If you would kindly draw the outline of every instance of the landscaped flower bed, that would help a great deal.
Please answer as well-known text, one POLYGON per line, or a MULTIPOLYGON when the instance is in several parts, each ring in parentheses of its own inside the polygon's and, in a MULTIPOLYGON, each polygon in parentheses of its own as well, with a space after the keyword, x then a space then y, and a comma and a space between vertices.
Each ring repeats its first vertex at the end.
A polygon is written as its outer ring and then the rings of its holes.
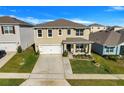
POLYGON ((74 60, 75 59, 82 60, 93 60, 92 56, 88 55, 73 55, 74 60))

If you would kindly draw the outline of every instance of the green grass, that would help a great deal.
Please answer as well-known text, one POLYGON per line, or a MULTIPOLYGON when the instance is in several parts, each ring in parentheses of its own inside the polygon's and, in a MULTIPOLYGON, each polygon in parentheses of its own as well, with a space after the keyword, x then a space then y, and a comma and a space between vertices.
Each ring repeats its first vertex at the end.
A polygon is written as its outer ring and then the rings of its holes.
POLYGON ((86 73, 89 74, 87 73, 91 74, 90 73, 95 74, 99 73, 97 74, 103 74, 101 73, 105 74, 109 72, 105 71, 105 69, 104 68, 100 66, 101 67, 96 67, 92 61, 88 61, 78 60, 70 60, 71 65, 73 73, 80 74, 86 73))
POLYGON ((33 47, 31 47, 27 49, 23 52, 22 53, 18 53, 12 58, 1 68, 0 67, 0 72, 14 72, 17 73, 15 72, 20 73, 30 73, 32 70, 37 60, 39 55, 36 55, 33 49, 33 47))
POLYGON ((26 80, 24 79, 0 79, 0 86, 18 86, 26 80))
POLYGON ((108 70, 110 73, 115 74, 124 74, 124 60, 118 60, 117 62, 112 60, 106 59, 103 57, 97 54, 94 53, 92 54, 96 62, 97 62, 104 66, 104 68, 108 70))
POLYGON ((73 86, 124 86, 124 80, 66 80, 73 86))

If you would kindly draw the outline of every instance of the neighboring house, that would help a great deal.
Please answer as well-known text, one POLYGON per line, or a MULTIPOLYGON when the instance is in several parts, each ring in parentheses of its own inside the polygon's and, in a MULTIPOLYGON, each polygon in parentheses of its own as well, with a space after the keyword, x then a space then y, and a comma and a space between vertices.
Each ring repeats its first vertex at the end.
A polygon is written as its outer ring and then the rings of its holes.
POLYGON ((92 33, 97 32, 102 30, 106 30, 107 28, 108 27, 100 24, 98 24, 94 23, 94 24, 89 25, 90 29, 90 33, 91 31, 92 33))
POLYGON ((94 44, 92 46, 92 50, 97 53, 101 55, 123 55, 124 53, 124 34, 121 34, 117 32, 111 31, 102 31, 98 32, 90 34, 90 40, 94 41, 94 44))
POLYGON ((34 43, 34 37, 33 26, 30 24, 25 22, 12 17, 6 16, 2 16, 4 17, 0 17, 0 50, 6 50, 8 52, 17 51, 17 47, 20 45, 24 51, 24 49, 25 49, 34 43))
POLYGON ((110 26, 110 28, 109 26, 107 30, 110 31, 117 31, 123 29, 124 29, 124 27, 118 26, 110 26))
POLYGON ((124 28, 119 30, 115 31, 121 33, 119 34, 124 34, 124 28))
POLYGON ((57 20, 40 24, 36 25, 35 30, 35 41, 36 51, 39 50, 40 54, 62 54, 64 50, 65 51, 68 51, 75 55, 78 54, 85 54, 90 55, 91 53, 91 43, 93 42, 89 41, 89 35, 90 33, 89 28, 88 28, 84 25, 67 20, 63 19, 58 19, 60 20, 57 20))

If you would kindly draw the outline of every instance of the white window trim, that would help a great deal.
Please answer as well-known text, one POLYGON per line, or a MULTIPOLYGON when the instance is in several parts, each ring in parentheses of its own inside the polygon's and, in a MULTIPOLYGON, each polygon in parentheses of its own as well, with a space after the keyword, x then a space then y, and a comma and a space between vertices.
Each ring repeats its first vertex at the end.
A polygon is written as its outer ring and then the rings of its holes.
POLYGON ((9 33, 5 33, 4 27, 7 26, 7 27, 12 26, 13 28, 13 25, 2 25, 3 27, 4 35, 16 35, 14 33, 10 33, 9 31, 9 33))
MULTIPOLYGON (((77 38, 78 37, 84 36, 84 31, 82 36, 80 33, 80 29, 79 31, 79 35, 76 34, 77 38)), ((77 33, 77 32, 76 31, 76 33, 77 33)))
POLYGON ((43 31, 41 29, 42 35, 41 37, 38 36, 38 30, 41 30, 39 29, 35 31, 37 31, 37 38, 44 38, 43 37, 43 31))
POLYGON ((47 38, 53 38, 53 30, 52 29, 48 29, 47 32, 47 38), (48 34, 48 30, 52 30, 52 37, 49 37, 48 34))
POLYGON ((62 36, 63 34, 61 29, 59 29, 58 32, 58 36, 62 36), (59 30, 61 30, 61 35, 59 35, 59 30))
POLYGON ((106 49, 106 53, 112 53, 114 52, 114 48, 116 47, 113 47, 113 51, 111 52, 110 49, 111 51, 111 47, 107 47, 106 49), (107 51, 108 49, 108 52, 107 51))

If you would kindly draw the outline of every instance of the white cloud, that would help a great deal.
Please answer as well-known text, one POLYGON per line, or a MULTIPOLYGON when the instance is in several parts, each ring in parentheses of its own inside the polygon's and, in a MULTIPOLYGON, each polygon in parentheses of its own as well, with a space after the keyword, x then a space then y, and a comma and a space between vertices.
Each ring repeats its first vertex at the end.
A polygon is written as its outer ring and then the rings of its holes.
POLYGON ((15 17, 22 20, 28 22, 35 24, 44 23, 42 22, 54 21, 51 19, 40 19, 32 17, 15 17))
POLYGON ((13 10, 15 9, 11 10, 8 10, 12 12, 17 12, 17 10, 13 10))
POLYGON ((74 19, 68 19, 70 20, 78 23, 87 24, 91 24, 96 22, 92 21, 84 20, 77 18, 72 18, 74 19))
POLYGON ((124 6, 111 6, 113 7, 108 7, 110 8, 104 11, 124 11, 124 6))

